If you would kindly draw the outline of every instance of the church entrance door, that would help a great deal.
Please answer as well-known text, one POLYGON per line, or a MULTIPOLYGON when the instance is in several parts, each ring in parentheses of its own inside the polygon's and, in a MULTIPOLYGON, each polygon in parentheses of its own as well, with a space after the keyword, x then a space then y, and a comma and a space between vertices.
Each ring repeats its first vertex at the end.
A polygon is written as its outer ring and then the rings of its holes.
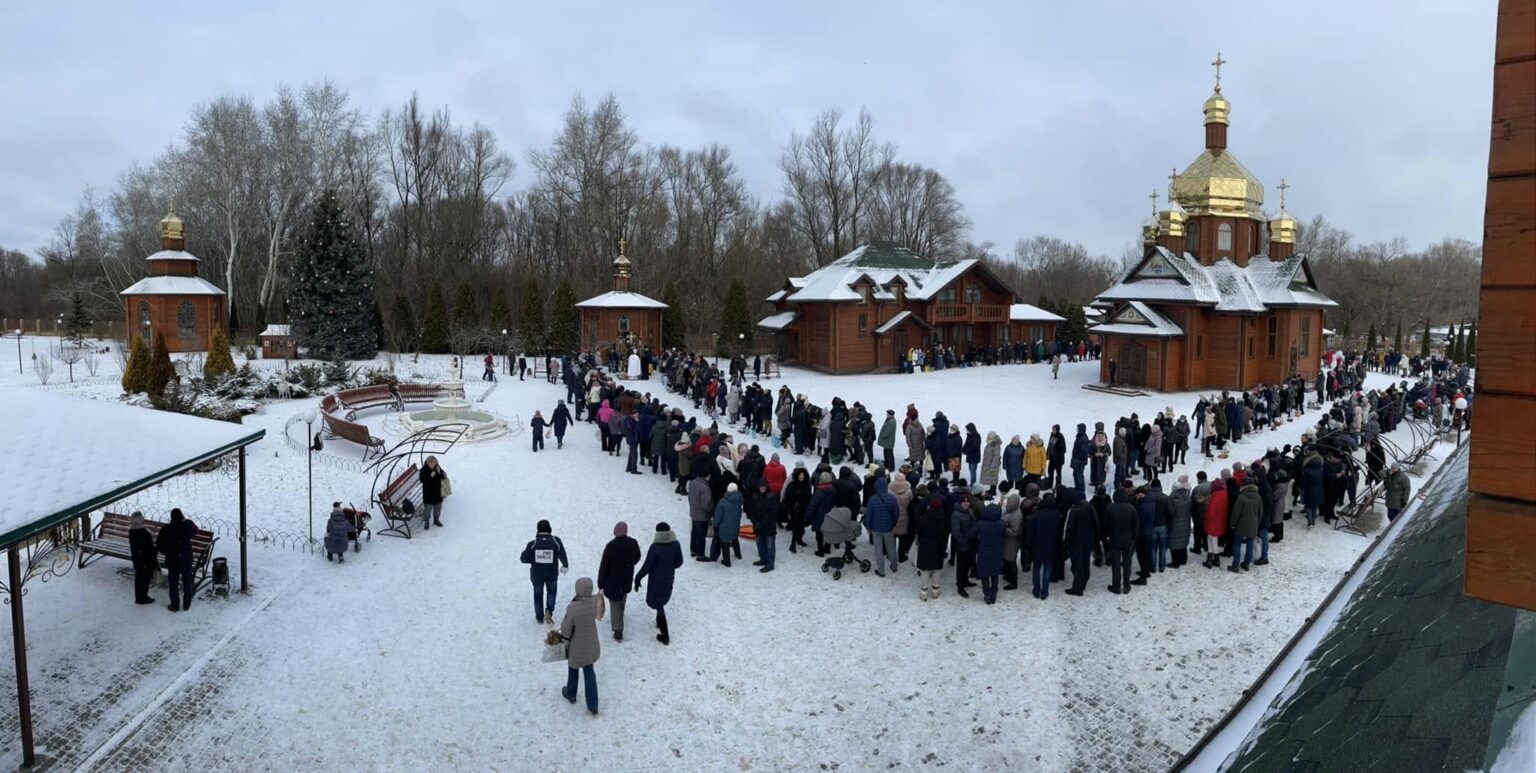
POLYGON ((1147 348, 1133 339, 1121 345, 1118 358, 1118 383, 1142 386, 1146 384, 1146 372, 1147 348))

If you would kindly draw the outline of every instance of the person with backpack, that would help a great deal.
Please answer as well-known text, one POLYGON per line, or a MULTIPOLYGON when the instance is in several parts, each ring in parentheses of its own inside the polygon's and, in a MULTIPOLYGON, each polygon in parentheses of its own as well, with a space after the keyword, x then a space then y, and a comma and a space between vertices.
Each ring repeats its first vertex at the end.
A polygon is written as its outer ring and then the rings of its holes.
POLYGON ((552 534, 551 526, 548 520, 540 520, 537 524, 535 538, 528 543, 521 555, 521 562, 530 565, 530 579, 533 586, 533 595, 536 621, 552 625, 559 576, 568 570, 568 561, 563 542, 552 534))

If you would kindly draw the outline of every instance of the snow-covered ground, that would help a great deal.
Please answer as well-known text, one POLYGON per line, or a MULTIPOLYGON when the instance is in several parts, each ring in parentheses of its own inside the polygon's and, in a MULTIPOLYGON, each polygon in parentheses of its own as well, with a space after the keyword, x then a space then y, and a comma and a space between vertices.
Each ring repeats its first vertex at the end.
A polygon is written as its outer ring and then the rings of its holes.
MULTIPOLYGON (((595 719, 559 698, 564 668, 539 662, 541 627, 531 619, 531 591, 518 555, 540 518, 549 518, 571 553, 572 570, 559 581, 562 611, 577 577, 592 576, 616 520, 646 547, 658 521, 668 521, 686 537, 687 505, 662 478, 622 475, 622 459, 600 455, 592 428, 579 424, 563 449, 531 454, 526 436, 455 448, 442 462, 455 482, 442 527, 406 540, 378 536, 341 566, 283 547, 281 538, 307 532, 306 454, 284 438, 285 424, 315 401, 270 402, 245 422, 269 432, 250 452, 250 523, 280 533, 279 542, 251 549, 253 596, 200 602, 188 614, 131 605, 131 583, 110 558, 31 589, 26 599, 35 717, 44 753, 71 767, 297 769, 860 769, 928 765, 973 768, 1164 770, 1229 707, 1358 556, 1367 539, 1294 522, 1264 568, 1237 576, 1192 566, 1160 574, 1127 597, 1107 593, 1107 573, 1097 569, 1083 599, 1056 593, 1042 604, 1023 592, 1005 592, 994 607, 947 592, 938 602, 919 602, 910 566, 888 578, 854 574, 834 583, 809 553, 791 555, 781 534, 777 572, 762 576, 746 560, 731 569, 689 562, 679 573, 669 616, 672 646, 659 645, 642 598, 631 597, 626 642, 605 641, 597 668, 603 714, 595 719)), ((1123 398, 1080 389, 1097 376, 1097 363, 1066 364, 1055 382, 1047 366, 1005 366, 917 375, 829 376, 788 368, 780 381, 824 404, 833 394, 882 412, 915 403, 926 420, 935 410, 1006 437, 1099 421, 1194 407, 1193 393, 1123 398)), ((234 520, 235 483, 216 472, 186 475, 122 504, 156 514, 178 505, 198 521, 234 520)), ((332 500, 366 501, 372 484, 345 441, 330 441, 313 468, 317 531, 332 500)), ((511 418, 552 410, 564 387, 504 380, 483 405, 511 418)), ((1297 439, 1310 420, 1244 439, 1227 464, 1297 439)), ((56 391, 109 400, 117 393, 116 373, 56 391)), ((0 712, 0 760, 19 754, 14 712, 0 712)), ((35 378, 0 369, 0 391, 37 388, 35 378)), ((398 367, 443 373, 446 357, 398 367)), ((15 694, 10 669, 0 668, 0 695, 15 694)), ((1177 474, 1216 468, 1193 455, 1177 474)), ((217 552, 235 559, 235 539, 225 535, 217 552)), ((470 398, 486 392, 471 372, 470 398)))

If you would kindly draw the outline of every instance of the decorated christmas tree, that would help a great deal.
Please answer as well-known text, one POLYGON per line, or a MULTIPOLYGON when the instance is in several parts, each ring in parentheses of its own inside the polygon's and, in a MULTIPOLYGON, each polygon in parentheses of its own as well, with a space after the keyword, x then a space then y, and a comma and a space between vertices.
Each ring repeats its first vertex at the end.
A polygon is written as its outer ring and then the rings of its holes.
POLYGON ((338 357, 367 360, 377 354, 377 335, 371 277, 361 246, 334 191, 325 191, 314 205, 309 222, 298 245, 289 286, 289 321, 295 342, 312 356, 327 359, 338 357))

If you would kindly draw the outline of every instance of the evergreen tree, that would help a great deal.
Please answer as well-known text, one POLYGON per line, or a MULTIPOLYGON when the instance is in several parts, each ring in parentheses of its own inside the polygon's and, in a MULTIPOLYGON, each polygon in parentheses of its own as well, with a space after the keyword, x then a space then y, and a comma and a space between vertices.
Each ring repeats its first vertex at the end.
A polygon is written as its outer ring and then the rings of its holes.
POLYGON ((686 349, 687 328, 686 317, 683 311, 675 285, 672 280, 668 280, 664 288, 662 300, 668 307, 663 314, 663 332, 662 347, 667 348, 686 349))
POLYGON ((83 339, 91 332, 92 324, 92 319, 85 309, 82 295, 79 291, 72 293, 70 310, 66 318, 65 337, 77 346, 83 344, 83 339))
POLYGON ((1419 356, 1426 359, 1430 354, 1431 350, 1430 321, 1426 319, 1424 325, 1420 343, 1420 349, 1419 356))
POLYGON ((148 376, 151 362, 152 354, 144 336, 134 336, 130 345, 130 352, 122 379, 122 385, 125 393, 135 394, 147 391, 148 376))
POLYGON ((508 330, 512 329, 510 304, 505 286, 501 286, 494 292, 491 303, 489 324, 498 335, 503 330, 508 330))
POLYGON ((531 277, 525 286, 518 323, 518 330, 526 347, 535 352, 542 352, 545 347, 546 332, 543 294, 539 280, 535 277, 531 277))
POLYGON ((1377 333, 1374 321, 1369 325, 1366 347, 1367 351, 1373 351, 1376 349, 1377 341, 1377 333))
POLYGON ((336 356, 365 359, 375 356, 378 333, 374 325, 372 283, 361 245, 354 237, 351 226, 334 190, 328 190, 315 203, 310 218, 296 250, 293 271, 289 284, 289 321, 295 342, 315 355, 329 359, 336 356))
POLYGON ((1347 351, 1350 349, 1349 345, 1352 334, 1352 327, 1351 320, 1346 318, 1343 323, 1339 347, 1347 351))
POLYGON ((549 336, 552 350, 558 353, 574 353, 580 349, 580 318, 576 304, 578 300, 573 287, 567 277, 557 286, 552 302, 549 336))
POLYGON ((466 279, 458 288, 454 304, 452 318, 452 329, 456 331, 471 331, 480 328, 480 318, 477 293, 473 284, 466 279))
POLYGON ((1460 333, 1457 325, 1452 325, 1448 333, 1444 353, 1445 357, 1453 361, 1459 360, 1459 345, 1460 333))
POLYGON ((1396 331, 1394 342, 1394 351, 1400 353, 1404 353, 1403 344, 1403 333, 1401 320, 1397 320, 1396 331))
POLYGON ((389 329, 393 331, 393 338, 392 345, 402 350, 410 348, 419 335, 414 312, 408 297, 402 292, 396 292, 391 315, 389 329))
POLYGON ((449 348, 449 330, 447 305, 440 285, 434 284, 429 294, 425 316, 422 321, 421 336, 419 344, 422 351, 430 353, 447 353, 449 348))
POLYGON ((163 333, 156 333, 154 341, 154 345, 145 383, 145 390, 151 397, 158 398, 163 396, 168 385, 176 376, 175 370, 168 353, 163 333))
POLYGON ((222 325, 215 325, 210 338, 209 350, 204 365, 203 372, 205 380, 212 381, 227 376, 235 371, 235 365, 230 350, 229 341, 222 325))
POLYGON ((1459 326, 1457 333, 1455 356, 1453 359, 1457 362, 1464 362, 1466 355, 1466 344, 1468 329, 1466 323, 1459 326))
POLYGON ((1470 367, 1475 367, 1476 361, 1476 341, 1477 331, 1476 322, 1473 322, 1468 333, 1464 354, 1466 364, 1470 367))
POLYGON ((732 354, 743 353, 751 346, 755 330, 744 284, 738 279, 733 279, 724 298, 721 315, 721 338, 719 345, 722 354, 732 354))

